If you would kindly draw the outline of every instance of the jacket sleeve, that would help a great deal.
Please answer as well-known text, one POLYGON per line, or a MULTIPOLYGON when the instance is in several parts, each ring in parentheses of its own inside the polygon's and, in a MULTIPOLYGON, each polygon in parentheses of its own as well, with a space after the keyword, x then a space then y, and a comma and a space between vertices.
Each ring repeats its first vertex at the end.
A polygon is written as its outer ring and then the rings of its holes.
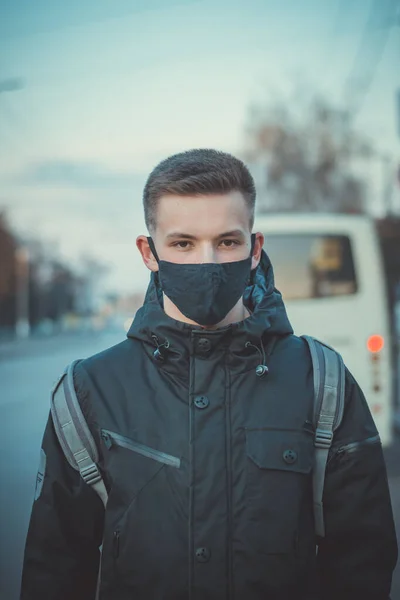
POLYGON ((71 467, 65 458, 54 429, 52 420, 49 416, 43 439, 41 453, 42 458, 36 485, 36 490, 25 547, 20 600, 37 600, 41 598, 48 600, 91 600, 95 598, 104 515, 103 505, 99 497, 81 478, 78 472, 71 467))
POLYGON ((358 598, 365 600, 389 600, 392 576, 397 560, 397 544, 385 462, 377 430, 362 392, 350 373, 346 371, 346 402, 343 420, 335 435, 333 448, 327 465, 324 495, 324 508, 326 532, 325 538, 320 541, 317 560, 321 589, 321 600, 348 600, 358 598))

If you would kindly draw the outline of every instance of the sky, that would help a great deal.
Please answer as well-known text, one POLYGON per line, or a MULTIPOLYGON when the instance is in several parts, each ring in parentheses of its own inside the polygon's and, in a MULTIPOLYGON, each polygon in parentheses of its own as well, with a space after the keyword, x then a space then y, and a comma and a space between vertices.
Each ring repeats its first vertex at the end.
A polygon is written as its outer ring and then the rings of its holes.
MULTIPOLYGON (((363 76, 374 63, 384 31, 384 10, 399 0, 285 0, 133 0, 35 0, 0 0, 0 83, 10 78, 21 78, 23 85, 18 91, 0 93, 0 209, 5 208, 12 226, 23 236, 39 238, 78 269, 83 255, 92 255, 108 265, 110 271, 103 285, 124 293, 141 290, 149 279, 135 245, 136 236, 146 232, 142 212, 142 192, 146 177, 158 161, 175 152, 195 147, 214 147, 240 155, 243 151, 249 107, 254 103, 267 103, 277 97, 295 103, 294 89, 313 90, 339 103, 348 100, 346 82, 354 69, 363 76)), ((400 27, 392 27, 355 120, 356 127, 371 139, 378 150, 400 157, 400 122, 396 114, 395 95, 400 86, 400 27)))

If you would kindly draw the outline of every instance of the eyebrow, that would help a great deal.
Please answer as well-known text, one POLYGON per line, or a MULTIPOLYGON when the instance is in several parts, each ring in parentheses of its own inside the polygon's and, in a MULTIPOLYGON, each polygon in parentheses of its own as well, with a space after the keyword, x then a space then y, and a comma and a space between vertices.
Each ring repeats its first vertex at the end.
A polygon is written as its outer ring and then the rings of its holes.
MULTIPOLYGON (((193 235, 181 232, 172 232, 166 236, 166 240, 180 238, 180 239, 185 238, 183 239, 197 240, 197 237, 193 235)), ((243 231, 239 229, 223 233, 217 236, 217 239, 228 237, 244 237, 245 235, 243 231)))

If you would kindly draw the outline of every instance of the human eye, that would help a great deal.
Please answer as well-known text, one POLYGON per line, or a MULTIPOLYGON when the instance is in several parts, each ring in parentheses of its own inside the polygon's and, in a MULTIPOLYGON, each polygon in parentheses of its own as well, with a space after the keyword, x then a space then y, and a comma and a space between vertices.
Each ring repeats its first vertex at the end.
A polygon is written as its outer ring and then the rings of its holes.
POLYGON ((229 248, 229 249, 237 246, 241 244, 240 243, 238 240, 230 239, 224 239, 223 241, 222 239, 221 245, 225 248, 229 248))
POLYGON ((172 246, 181 250, 185 250, 189 249, 190 245, 190 243, 189 241, 181 240, 182 241, 178 241, 172 244, 172 246))

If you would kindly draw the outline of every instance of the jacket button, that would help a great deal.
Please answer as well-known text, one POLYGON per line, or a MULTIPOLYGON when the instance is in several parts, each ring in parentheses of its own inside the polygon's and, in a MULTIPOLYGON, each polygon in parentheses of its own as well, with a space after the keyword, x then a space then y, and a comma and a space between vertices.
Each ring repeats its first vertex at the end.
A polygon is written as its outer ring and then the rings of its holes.
POLYGON ((209 561, 211 554, 209 549, 207 548, 201 547, 203 548, 198 548, 196 551, 196 558, 198 562, 205 563, 209 561))
POLYGON ((199 353, 203 354, 207 354, 211 349, 211 343, 209 339, 205 338, 200 338, 197 343, 197 348, 199 353))
POLYGON ((292 464, 296 462, 297 460, 297 454, 294 450, 288 449, 290 450, 286 450, 283 454, 283 457, 284 461, 288 464, 292 464))
POLYGON ((204 409, 208 407, 209 405, 209 399, 205 396, 196 396, 196 397, 194 401, 195 406, 200 409, 204 409))

